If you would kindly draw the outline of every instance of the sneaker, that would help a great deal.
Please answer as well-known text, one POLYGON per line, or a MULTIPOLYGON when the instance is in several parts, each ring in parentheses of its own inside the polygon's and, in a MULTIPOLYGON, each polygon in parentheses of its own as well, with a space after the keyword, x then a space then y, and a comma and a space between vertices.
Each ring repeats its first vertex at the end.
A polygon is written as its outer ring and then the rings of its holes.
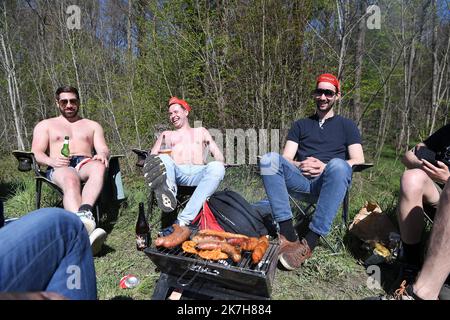
POLYGON ((294 242, 288 241, 284 236, 280 234, 279 237, 279 256, 283 253, 289 248, 297 246, 301 243, 300 242, 298 239, 294 242))
POLYGON ((173 212, 175 209, 177 204, 176 195, 174 188, 169 187, 166 174, 165 167, 163 163, 160 158, 154 155, 150 155, 146 158, 143 169, 144 176, 146 183, 150 189, 150 192, 154 192, 156 196, 158 207, 164 212, 173 212))
POLYGON ((91 211, 89 210, 83 210, 75 213, 80 219, 84 225, 89 235, 93 232, 96 227, 96 223, 93 215, 91 211))
POLYGON ((100 228, 96 228, 90 235, 89 237, 93 256, 97 255, 101 250, 102 246, 106 239, 107 235, 106 231, 100 228))
POLYGON ((297 269, 302 265, 305 260, 311 257, 312 252, 306 240, 302 238, 301 242, 292 242, 284 248, 285 252, 284 252, 279 256, 279 260, 283 267, 288 270, 292 270, 297 269))

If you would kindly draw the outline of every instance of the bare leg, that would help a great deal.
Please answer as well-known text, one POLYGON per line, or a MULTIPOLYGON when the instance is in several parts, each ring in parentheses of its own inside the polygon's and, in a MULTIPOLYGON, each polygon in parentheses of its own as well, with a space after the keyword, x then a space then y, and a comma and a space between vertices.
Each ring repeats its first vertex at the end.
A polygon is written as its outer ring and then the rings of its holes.
POLYGON ((398 217, 400 230, 402 241, 408 244, 415 244, 420 242, 422 232, 424 225, 423 202, 432 203, 437 203, 439 200, 439 192, 431 179, 427 176, 425 172, 420 169, 411 169, 404 172, 401 179, 401 188, 400 192, 398 217))
POLYGON ((104 180, 104 176, 106 168, 100 161, 91 161, 84 165, 81 169, 79 173, 81 177, 82 181, 86 181, 82 192, 81 201, 82 204, 88 204, 92 206, 94 205, 102 189, 104 180))
POLYGON ((438 209, 436 213, 430 238, 429 245, 424 264, 418 278, 413 286, 416 295, 424 299, 437 299, 440 290, 450 272, 450 191, 450 184, 447 183, 442 193, 440 200, 438 209))
POLYGON ((81 194, 81 189, 80 178, 74 169, 75 168, 65 167, 63 168, 56 168, 52 176, 53 182, 60 187, 63 191, 63 204, 65 209, 69 211, 76 212, 78 211, 82 199, 81 194))

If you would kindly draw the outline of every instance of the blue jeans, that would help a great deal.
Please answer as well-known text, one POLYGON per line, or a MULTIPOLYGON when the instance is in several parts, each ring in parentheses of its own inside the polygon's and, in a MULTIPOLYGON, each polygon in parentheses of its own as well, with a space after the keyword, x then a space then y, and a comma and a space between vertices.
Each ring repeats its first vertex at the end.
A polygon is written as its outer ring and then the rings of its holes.
POLYGON ((336 158, 328 162, 324 170, 320 176, 310 179, 302 175, 300 170, 280 155, 276 153, 268 153, 262 157, 260 164, 262 177, 266 193, 272 210, 272 214, 276 222, 282 222, 293 218, 289 202, 289 194, 296 198, 300 198, 306 196, 317 200, 315 213, 309 225, 310 230, 320 235, 324 236, 329 233, 331 226, 348 188, 351 182, 352 174, 352 167, 344 160, 336 158))
POLYGON ((74 214, 59 208, 44 208, 30 213, 0 229, 0 292, 30 292, 42 291, 55 292, 69 299, 79 299, 83 300, 96 299, 97 294, 94 264, 88 235, 84 226, 80 219, 74 214))
POLYGON ((181 225, 187 225, 196 217, 203 205, 204 201, 216 191, 225 174, 224 163, 217 161, 210 162, 206 165, 177 165, 170 156, 163 154, 159 156, 165 165, 168 182, 170 187, 174 189, 176 194, 177 185, 190 186, 198 186, 190 198, 183 211, 179 213, 177 218, 181 225))
POLYGON ((3 203, 0 199, 0 228, 3 227, 4 223, 4 214, 3 209, 4 211, 3 207, 3 203))

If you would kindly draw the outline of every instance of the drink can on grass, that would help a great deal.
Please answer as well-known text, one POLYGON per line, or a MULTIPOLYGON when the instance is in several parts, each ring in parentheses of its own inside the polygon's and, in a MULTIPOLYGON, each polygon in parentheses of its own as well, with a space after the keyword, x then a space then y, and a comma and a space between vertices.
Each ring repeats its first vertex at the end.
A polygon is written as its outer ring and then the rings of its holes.
POLYGON ((119 286, 124 289, 127 289, 136 287, 140 282, 138 278, 135 275, 129 274, 123 277, 122 277, 119 283, 119 286))

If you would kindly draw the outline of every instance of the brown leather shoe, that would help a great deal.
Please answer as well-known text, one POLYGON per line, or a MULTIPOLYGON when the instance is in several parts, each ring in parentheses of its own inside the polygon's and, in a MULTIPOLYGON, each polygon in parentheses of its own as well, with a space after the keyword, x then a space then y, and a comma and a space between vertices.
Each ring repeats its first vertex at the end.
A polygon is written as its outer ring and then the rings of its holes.
POLYGON ((300 242, 298 239, 294 242, 288 241, 284 236, 280 234, 279 237, 279 248, 280 248, 279 252, 279 256, 283 253, 289 248, 297 246, 301 243, 300 242))
POLYGON ((306 259, 311 258, 312 252, 306 240, 302 238, 301 242, 296 242, 291 246, 285 247, 285 251, 279 256, 279 260, 282 265, 288 270, 293 270, 299 268, 303 263, 306 259))

